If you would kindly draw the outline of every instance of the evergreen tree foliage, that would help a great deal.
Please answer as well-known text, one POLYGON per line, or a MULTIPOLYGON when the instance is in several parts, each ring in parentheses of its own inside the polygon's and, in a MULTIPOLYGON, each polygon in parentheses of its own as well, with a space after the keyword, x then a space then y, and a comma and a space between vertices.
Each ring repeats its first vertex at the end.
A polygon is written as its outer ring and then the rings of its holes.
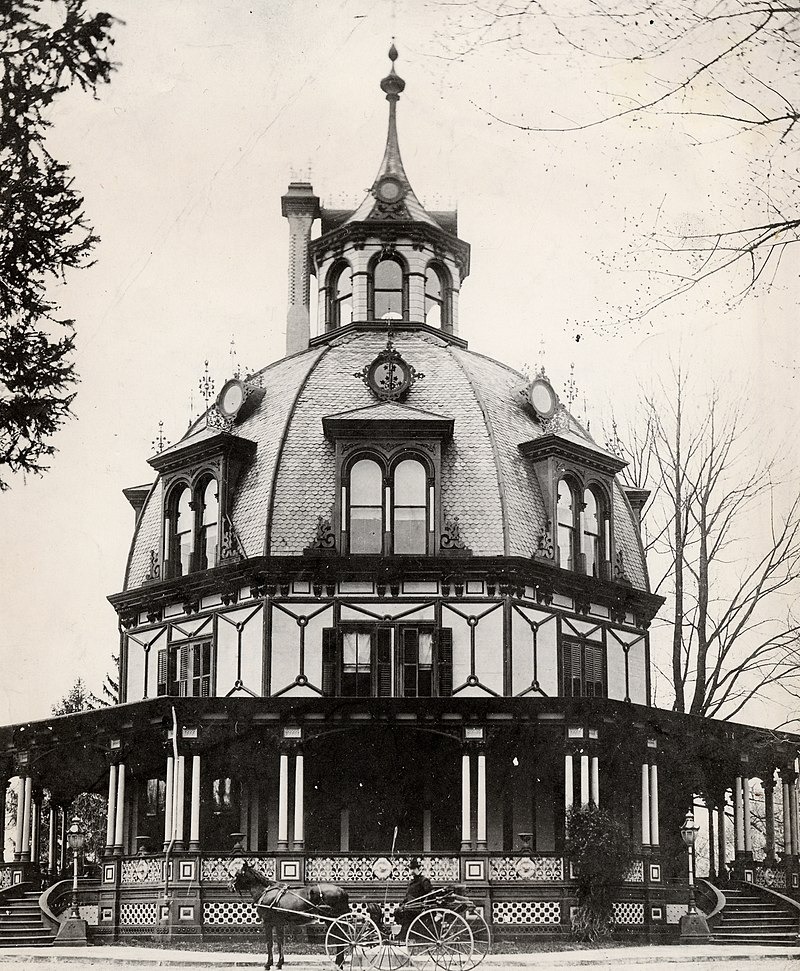
POLYGON ((113 66, 109 58, 114 20, 108 13, 88 14, 83 0, 0 0, 0 474, 0 490, 8 488, 8 473, 43 472, 55 448, 49 440, 69 416, 77 377, 73 363, 74 321, 64 318, 48 289, 70 269, 88 266, 96 238, 83 211, 83 199, 75 189, 68 165, 53 158, 45 145, 50 109, 57 96, 76 84, 93 95, 100 83, 109 81, 113 66))

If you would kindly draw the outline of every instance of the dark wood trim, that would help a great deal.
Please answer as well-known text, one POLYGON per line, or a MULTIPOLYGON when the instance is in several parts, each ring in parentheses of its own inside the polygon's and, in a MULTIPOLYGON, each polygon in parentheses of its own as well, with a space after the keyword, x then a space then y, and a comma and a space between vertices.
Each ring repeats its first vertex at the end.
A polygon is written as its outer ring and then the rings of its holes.
MULTIPOLYGON (((337 338, 344 334, 363 331, 380 332, 387 333, 387 321, 383 320, 376 321, 368 319, 354 322, 331 332, 318 335, 310 340, 309 347, 313 348, 320 345, 328 344, 333 338, 337 338)), ((464 349, 468 349, 467 341, 449 332, 418 322, 412 322, 404 320, 392 320, 392 332, 417 332, 426 333, 439 338, 449 344, 464 349)))

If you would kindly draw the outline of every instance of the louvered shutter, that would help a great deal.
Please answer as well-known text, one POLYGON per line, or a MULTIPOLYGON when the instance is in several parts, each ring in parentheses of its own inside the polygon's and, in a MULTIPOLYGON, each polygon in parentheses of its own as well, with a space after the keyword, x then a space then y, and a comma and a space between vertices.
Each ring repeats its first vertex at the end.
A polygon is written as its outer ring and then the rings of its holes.
POLYGON ((392 693, 391 675, 392 671, 391 660, 391 651, 392 629, 388 627, 378 627, 376 631, 376 666, 377 696, 382 697, 390 697, 392 693))
POLYGON ((167 648, 161 648, 158 653, 157 695, 162 696, 168 694, 168 670, 169 666, 168 661, 168 657, 169 653, 167 648))
POLYGON ((336 632, 335 628, 324 628, 322 634, 322 692, 324 696, 334 696, 336 692, 337 649, 336 632))
POLYGON ((190 645, 186 644, 180 647, 179 662, 179 693, 181 697, 191 694, 191 671, 190 664, 192 651, 190 645))
POLYGON ((586 695, 594 697, 601 697, 604 693, 603 663, 602 646, 593 644, 585 644, 585 665, 586 695))
POLYGON ((564 639, 563 644, 563 694, 568 697, 581 697, 583 681, 581 643, 564 639))
POLYGON ((436 662, 437 660, 438 695, 443 697, 452 695, 453 683, 453 643, 452 628, 441 628, 436 631, 437 651, 436 662))

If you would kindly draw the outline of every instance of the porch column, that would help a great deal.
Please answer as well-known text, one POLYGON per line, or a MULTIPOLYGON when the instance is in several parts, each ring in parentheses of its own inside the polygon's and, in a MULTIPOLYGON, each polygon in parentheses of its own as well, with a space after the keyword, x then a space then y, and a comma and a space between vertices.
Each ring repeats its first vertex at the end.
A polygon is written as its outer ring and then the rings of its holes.
POLYGON ((66 805, 62 804, 60 808, 60 841, 59 864, 59 872, 63 874, 66 870, 67 862, 66 814, 66 805))
POLYGON ((190 811, 190 822, 189 851, 200 851, 200 806, 201 784, 201 757, 199 753, 194 753, 192 757, 191 806, 190 811))
POLYGON ((573 756, 571 752, 565 753, 564 772, 564 795, 565 819, 568 817, 574 802, 574 795, 573 756))
POLYGON ((174 821, 175 839, 175 849, 184 850, 184 822, 185 800, 185 756, 179 754, 175 767, 174 792, 174 807, 175 817, 174 821))
POLYGON ((15 861, 20 861, 22 854, 23 831, 24 825, 24 803, 25 777, 20 775, 17 780, 17 802, 16 821, 15 844, 15 850, 14 857, 15 861))
POLYGON ((57 809, 51 800, 49 811, 48 853, 48 873, 53 876, 56 872, 57 834, 56 825, 57 827, 57 809))
POLYGON ((655 847, 659 846, 660 839, 659 824, 659 797, 658 768, 657 763, 654 762, 649 765, 650 785, 650 825, 651 845, 655 847))
POLYGON ((744 851, 743 814, 742 791, 742 776, 736 776, 734 786, 734 833, 735 851, 737 860, 744 851))
POLYGON ((721 877, 725 875, 727 864, 726 821, 725 808, 726 810, 726 792, 723 792, 718 805, 717 816, 718 858, 718 872, 721 877))
POLYGON ((708 834, 708 845, 709 865, 708 869, 709 879, 713 879, 716 873, 715 858, 716 854, 714 832, 714 812, 713 803, 708 799, 706 803, 708 834))
POLYGON ((797 817, 797 791, 793 783, 789 783, 789 790, 790 814, 791 851, 792 855, 798 856, 798 840, 797 825, 796 821, 797 817))
POLYGON ((650 798, 649 775, 649 763, 643 763, 641 767, 641 830, 642 846, 649 846, 651 843, 650 818, 650 798))
POLYGON ((586 753, 582 753, 580 757, 580 778, 581 806, 584 807, 589 804, 590 789, 589 780, 589 757, 586 753))
POLYGON ((479 750, 477 756, 477 849, 487 849, 487 810, 486 787, 486 758, 484 750, 479 750))
POLYGON ((105 852, 105 856, 110 856, 113 851, 115 831, 116 807, 117 779, 117 763, 112 763, 109 767, 109 778, 106 827, 105 852))
POLYGON ((783 814, 783 826, 782 830, 783 852, 784 856, 790 855, 792 851, 791 824, 791 814, 789 790, 789 786, 786 778, 782 773, 782 792, 783 814))
POLYGON ((462 755, 462 806, 461 829, 461 850, 469 850, 471 845, 471 756, 468 749, 464 748, 462 755))
POLYGON ((33 781, 31 776, 26 776, 24 786, 24 795, 22 805, 23 823, 21 860, 26 861, 31 861, 31 820, 32 798, 32 787, 33 781))
POLYGON ((349 852, 349 808, 343 808, 340 811, 340 851, 345 852, 349 852))
POLYGON ((165 794, 164 844, 162 849, 166 851, 172 839, 173 834, 174 770, 174 759, 172 755, 168 755, 167 760, 165 794))
POLYGON ((295 755, 295 774, 294 809, 293 849, 301 851, 304 847, 304 758, 302 750, 298 748, 295 755))
POLYGON ((765 823, 766 837, 765 852, 767 861, 773 861, 775 857, 775 826, 774 803, 774 791, 775 783, 774 776, 771 775, 767 778, 762 780, 764 790, 765 808, 765 823))
POLYGON ((288 755, 287 751, 281 751, 279 763, 279 789, 278 812, 278 849, 288 849, 288 801, 289 791, 288 768, 288 755))
POLYGON ((743 788, 743 797, 744 849, 745 853, 752 856, 752 833, 751 802, 751 781, 749 777, 745 776, 742 780, 743 788))
POLYGON ((40 855, 41 806, 42 796, 41 790, 32 794, 31 842, 31 862, 38 864, 40 855))
POLYGON ((114 855, 119 856, 123 853, 124 822, 125 810, 125 799, 126 767, 124 761, 118 764, 117 775, 117 784, 116 807, 114 837, 114 855))
POLYGON ((599 760, 598 756, 591 756, 591 802, 596 806, 600 806, 599 779, 599 760))

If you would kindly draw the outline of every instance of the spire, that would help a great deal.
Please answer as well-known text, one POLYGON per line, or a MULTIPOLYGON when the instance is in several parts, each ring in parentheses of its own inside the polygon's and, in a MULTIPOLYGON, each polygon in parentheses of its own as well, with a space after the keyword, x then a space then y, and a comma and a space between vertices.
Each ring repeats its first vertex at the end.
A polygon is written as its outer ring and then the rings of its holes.
POLYGON ((386 146, 379 170, 368 195, 346 222, 359 222, 371 219, 386 220, 398 220, 424 222, 440 228, 439 224, 424 208, 414 193, 405 171, 400 153, 397 129, 397 104, 406 82, 396 72, 395 63, 399 55, 393 42, 388 53, 391 64, 390 73, 380 81, 380 86, 389 104, 389 116, 386 146))

